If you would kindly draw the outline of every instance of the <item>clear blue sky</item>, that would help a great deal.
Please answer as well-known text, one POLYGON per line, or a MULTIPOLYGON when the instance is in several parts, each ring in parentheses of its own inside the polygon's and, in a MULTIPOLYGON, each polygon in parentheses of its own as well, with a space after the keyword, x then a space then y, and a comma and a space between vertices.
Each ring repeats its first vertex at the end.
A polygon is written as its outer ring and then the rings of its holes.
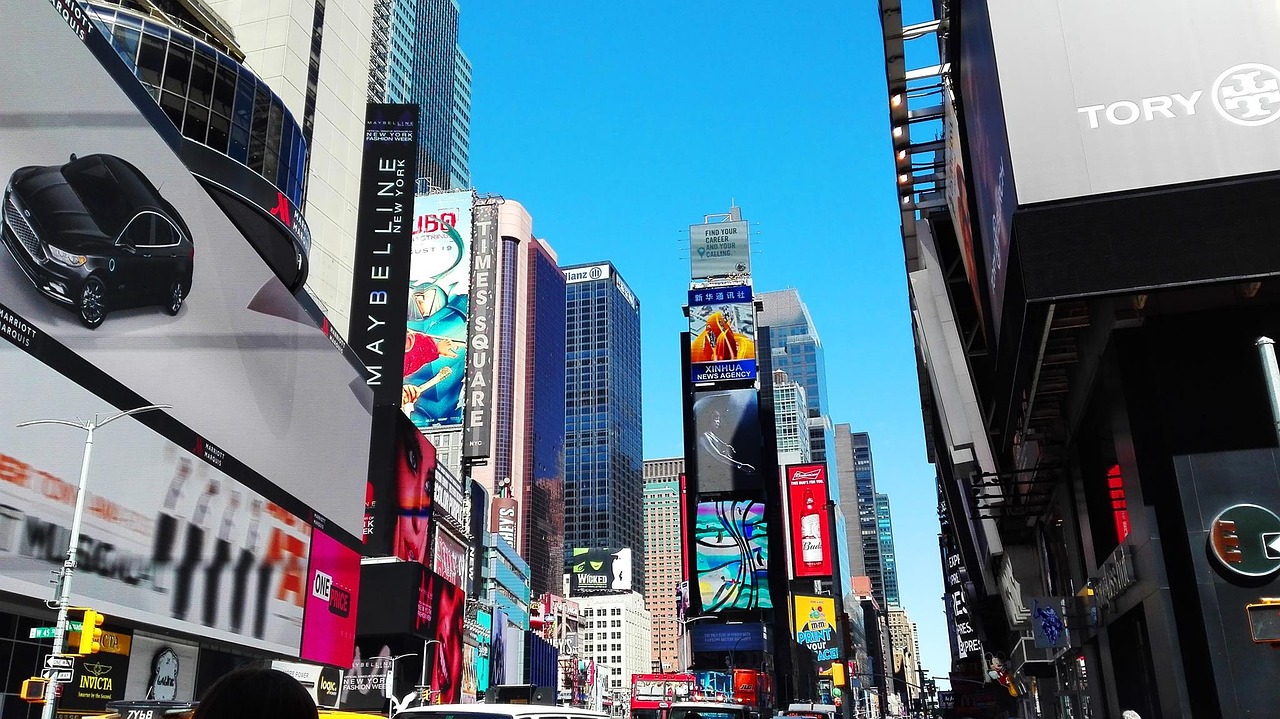
POLYGON ((935 676, 949 667, 938 553, 934 471, 926 460, 890 146, 879 21, 875 2, 686 2, 626 3, 463 0, 460 43, 474 65, 471 164, 475 187, 522 202, 534 217, 534 233, 552 243, 562 264, 612 260, 638 296, 642 307, 645 457, 681 455, 679 333, 687 327, 681 311, 688 280, 687 226, 737 203, 752 226, 756 291, 795 287, 809 307, 825 347, 831 418, 871 434, 878 488, 891 496, 902 601, 921 630, 922 665, 935 676))

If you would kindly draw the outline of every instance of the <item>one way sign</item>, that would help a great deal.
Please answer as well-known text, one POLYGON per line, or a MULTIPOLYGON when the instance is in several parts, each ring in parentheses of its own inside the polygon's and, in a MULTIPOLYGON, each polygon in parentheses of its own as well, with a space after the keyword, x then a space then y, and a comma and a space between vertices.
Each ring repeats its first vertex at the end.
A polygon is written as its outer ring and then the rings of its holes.
POLYGON ((74 666, 74 657, 61 655, 46 655, 44 664, 46 668, 53 669, 72 670, 74 666))
POLYGON ((1262 534, 1262 542, 1264 547, 1265 555, 1268 559, 1280 560, 1280 532, 1269 532, 1262 534))

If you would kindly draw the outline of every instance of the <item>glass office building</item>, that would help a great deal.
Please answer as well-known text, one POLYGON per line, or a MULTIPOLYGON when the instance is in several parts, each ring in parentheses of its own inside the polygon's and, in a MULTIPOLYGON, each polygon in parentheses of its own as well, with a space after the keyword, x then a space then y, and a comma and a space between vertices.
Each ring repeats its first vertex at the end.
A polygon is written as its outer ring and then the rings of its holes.
POLYGON ((217 39, 191 26, 169 25, 124 7, 94 2, 87 6, 88 12, 131 70, 186 139, 207 146, 244 165, 275 186, 296 205, 302 204, 306 164, 307 146, 301 127, 279 98, 265 83, 227 52, 228 47, 212 44, 217 39))
POLYGON ((565 540, 566 555, 572 548, 631 548, 633 560, 633 590, 644 593, 643 551, 644 543, 640 312, 638 300, 611 263, 563 267, 567 285, 565 348, 565 439, 566 443, 565 540))
POLYGON ((469 164, 469 139, 471 64, 457 44, 459 8, 456 0, 378 0, 374 6, 374 32, 371 50, 369 100, 375 102, 408 103, 420 106, 418 176, 428 187, 418 186, 419 193, 434 189, 464 189, 470 186, 469 164))
POLYGON ((759 326, 768 326, 770 330, 772 369, 784 371, 789 379, 803 386, 808 404, 810 443, 812 462, 827 462, 827 449, 830 443, 831 423, 825 413, 827 401, 824 358, 822 344, 807 307, 801 300, 796 289, 758 293, 756 297, 761 309, 756 319, 759 326))
POLYGON ((876 515, 876 522, 880 554, 884 600, 886 607, 896 607, 900 605, 899 596, 898 578, 890 504, 888 494, 877 493, 875 497, 876 515))

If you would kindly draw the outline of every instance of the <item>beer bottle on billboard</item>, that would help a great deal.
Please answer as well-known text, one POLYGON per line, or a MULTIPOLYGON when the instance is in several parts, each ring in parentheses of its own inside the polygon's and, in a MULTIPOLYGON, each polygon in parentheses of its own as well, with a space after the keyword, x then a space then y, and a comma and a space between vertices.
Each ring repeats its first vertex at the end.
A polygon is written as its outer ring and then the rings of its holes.
POLYGON ((802 560, 805 564, 812 565, 821 564, 823 556, 823 544, 821 534, 821 524, 820 517, 811 492, 806 491, 804 513, 801 517, 800 526, 802 545, 802 560))

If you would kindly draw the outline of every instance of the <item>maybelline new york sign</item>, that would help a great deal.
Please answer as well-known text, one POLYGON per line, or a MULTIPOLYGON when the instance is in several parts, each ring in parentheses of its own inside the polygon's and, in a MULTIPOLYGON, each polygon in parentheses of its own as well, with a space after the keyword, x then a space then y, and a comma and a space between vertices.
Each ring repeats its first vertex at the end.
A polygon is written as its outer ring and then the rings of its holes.
POLYGON ((1018 201, 1022 204, 1280 170, 1280 29, 1280 6, 1274 3, 1233 0, 1206 3, 1195 0, 1132 0, 1123 4, 1098 0, 990 0, 988 5, 1018 201))

